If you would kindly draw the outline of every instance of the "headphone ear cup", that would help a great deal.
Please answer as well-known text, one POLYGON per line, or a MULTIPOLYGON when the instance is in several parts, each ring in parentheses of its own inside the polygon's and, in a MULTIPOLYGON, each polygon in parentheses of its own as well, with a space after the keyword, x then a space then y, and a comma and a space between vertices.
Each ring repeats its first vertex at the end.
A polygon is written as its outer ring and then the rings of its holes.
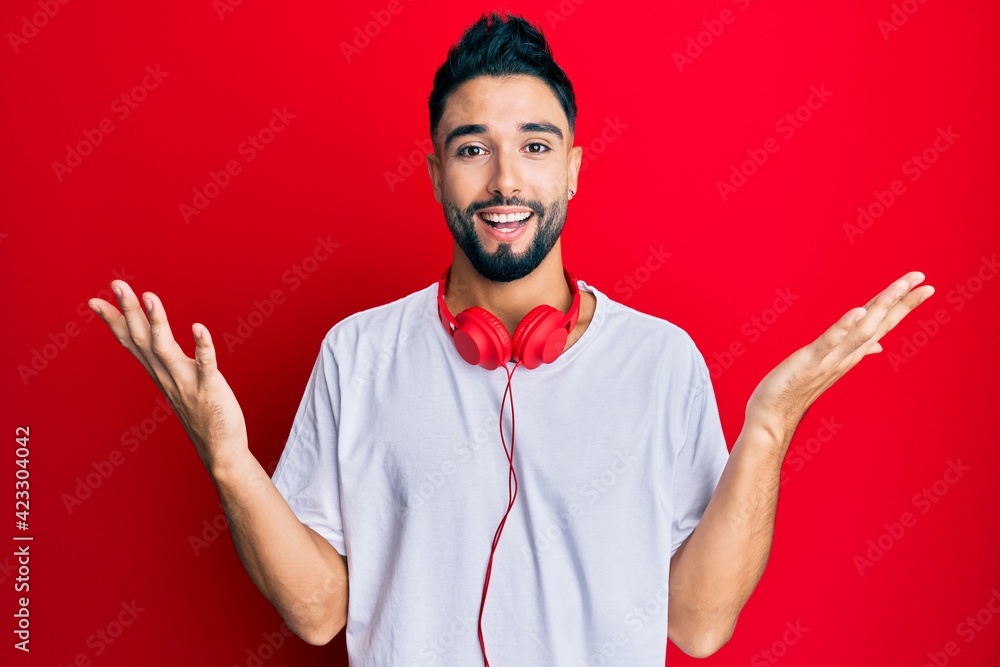
POLYGON ((458 327, 455 331, 453 337, 457 349, 464 360, 473 365, 478 365, 488 370, 494 370, 509 360, 512 355, 511 339, 505 327, 495 316, 485 309, 473 306, 465 310, 456 317, 458 327))
POLYGON ((550 305, 540 305, 528 313, 519 325, 515 333, 512 345, 514 358, 521 361, 525 368, 534 369, 544 363, 551 363, 562 353, 568 338, 568 331, 559 324, 565 315, 550 305))

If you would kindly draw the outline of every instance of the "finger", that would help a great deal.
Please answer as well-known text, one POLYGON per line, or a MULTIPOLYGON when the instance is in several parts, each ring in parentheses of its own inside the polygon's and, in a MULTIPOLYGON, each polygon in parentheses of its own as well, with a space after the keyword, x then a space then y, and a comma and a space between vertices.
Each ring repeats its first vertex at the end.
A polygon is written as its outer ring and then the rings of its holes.
POLYGON ((195 359, 199 385, 211 379, 217 372, 217 362, 215 349, 209 330, 198 322, 191 326, 196 342, 195 359))
MULTIPOLYGON (((877 340, 876 334, 881 335, 885 318, 898 301, 906 295, 910 288, 910 281, 905 276, 894 282, 887 288, 879 294, 871 305, 866 307, 866 314, 855 325, 846 337, 842 348, 846 356, 852 354, 867 343, 877 340)), ((922 273, 919 277, 922 281, 922 273)))
POLYGON ((935 292, 934 286, 924 285, 911 291, 899 300, 889 311, 879 327, 874 337, 876 341, 895 327, 901 320, 935 292))
POLYGON ((130 286, 123 280, 111 281, 114 289, 117 282, 117 291, 131 339, 146 361, 151 373, 161 388, 168 387, 172 390, 176 388, 176 384, 162 362, 152 350, 152 336, 150 324, 146 317, 145 310, 130 286))
POLYGON ((879 297, 887 291, 891 290, 894 285, 899 281, 906 281, 910 289, 917 285, 925 279, 924 273, 917 271, 912 271, 905 274, 882 292, 876 295, 863 306, 867 309, 871 307, 879 297))
POLYGON ((906 274, 870 300, 865 306, 854 308, 848 311, 815 342, 821 357, 825 358, 848 338, 857 323, 866 317, 871 309, 882 298, 881 306, 887 307, 873 335, 867 338, 856 333, 854 338, 844 345, 842 357, 846 358, 867 343, 871 346, 864 351, 865 355, 884 351, 878 339, 897 324, 908 313, 934 293, 934 288, 926 285, 913 291, 912 288, 924 280, 925 275, 917 270, 906 274), (898 289, 903 289, 904 296, 897 298, 896 294, 898 289))
POLYGON ((149 324, 135 294, 129 285, 123 280, 116 280, 111 283, 113 289, 118 297, 119 302, 128 330, 129 337, 140 352, 149 360, 151 356, 149 324))
POLYGON ((865 308, 857 307, 848 311, 816 341, 821 359, 828 355, 838 346, 842 343, 856 323, 866 314, 865 308))
POLYGON ((88 306, 107 324, 114 334, 121 345, 136 354, 137 350, 132 342, 127 325, 124 318, 115 306, 99 298, 93 298, 88 301, 88 306))
POLYGON ((187 378, 177 377, 179 373, 183 373, 185 366, 184 362, 189 360, 173 336, 165 311, 159 298, 153 292, 145 292, 142 296, 150 324, 151 348, 154 357, 171 377, 175 385, 183 383, 187 378))
POLYGON ((92 298, 87 303, 109 327, 120 344, 131 352, 149 371, 150 369, 148 362, 132 340, 128 326, 124 317, 115 306, 99 298, 92 298))
POLYGON ((97 313, 112 331, 119 343, 135 357, 163 392, 164 388, 150 362, 134 343, 132 339, 124 317, 115 306, 99 298, 93 298, 88 301, 88 306, 97 313))

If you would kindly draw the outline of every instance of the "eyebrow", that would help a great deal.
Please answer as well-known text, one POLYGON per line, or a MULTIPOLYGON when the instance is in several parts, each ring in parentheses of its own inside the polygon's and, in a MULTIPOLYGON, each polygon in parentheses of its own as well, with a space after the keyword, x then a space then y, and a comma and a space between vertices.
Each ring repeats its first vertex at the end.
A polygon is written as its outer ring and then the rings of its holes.
MULTIPOLYGON (((465 124, 456 127, 448 133, 444 143, 445 151, 452 142, 452 141, 461 137, 465 136, 486 134, 489 129, 488 124, 465 124)), ((561 142, 564 138, 560 128, 552 123, 544 122, 522 122, 518 124, 517 128, 520 133, 545 133, 555 135, 561 142)))

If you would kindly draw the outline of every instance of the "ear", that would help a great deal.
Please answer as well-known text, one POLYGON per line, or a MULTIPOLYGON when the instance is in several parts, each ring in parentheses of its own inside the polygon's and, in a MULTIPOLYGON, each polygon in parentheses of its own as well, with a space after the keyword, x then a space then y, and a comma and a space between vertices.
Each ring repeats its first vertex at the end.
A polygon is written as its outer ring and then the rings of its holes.
POLYGON ((579 146, 573 146, 570 150, 569 155, 568 176, 568 189, 577 192, 579 191, 578 182, 578 176, 582 161, 582 156, 583 148, 579 146))
POLYGON ((432 152, 427 154, 426 158, 428 167, 428 172, 432 182, 434 196, 437 203, 442 203, 441 184, 441 175, 442 165, 439 157, 436 153, 432 152))

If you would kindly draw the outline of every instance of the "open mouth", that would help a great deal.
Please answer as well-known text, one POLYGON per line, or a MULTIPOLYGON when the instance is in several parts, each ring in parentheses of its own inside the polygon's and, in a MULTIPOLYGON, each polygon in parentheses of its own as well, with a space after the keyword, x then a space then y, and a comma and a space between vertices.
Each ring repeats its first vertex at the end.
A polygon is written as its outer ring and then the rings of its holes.
POLYGON ((533 218, 534 212, 521 212, 509 214, 501 214, 477 212, 475 215, 487 225, 497 231, 503 233, 513 233, 533 218))

